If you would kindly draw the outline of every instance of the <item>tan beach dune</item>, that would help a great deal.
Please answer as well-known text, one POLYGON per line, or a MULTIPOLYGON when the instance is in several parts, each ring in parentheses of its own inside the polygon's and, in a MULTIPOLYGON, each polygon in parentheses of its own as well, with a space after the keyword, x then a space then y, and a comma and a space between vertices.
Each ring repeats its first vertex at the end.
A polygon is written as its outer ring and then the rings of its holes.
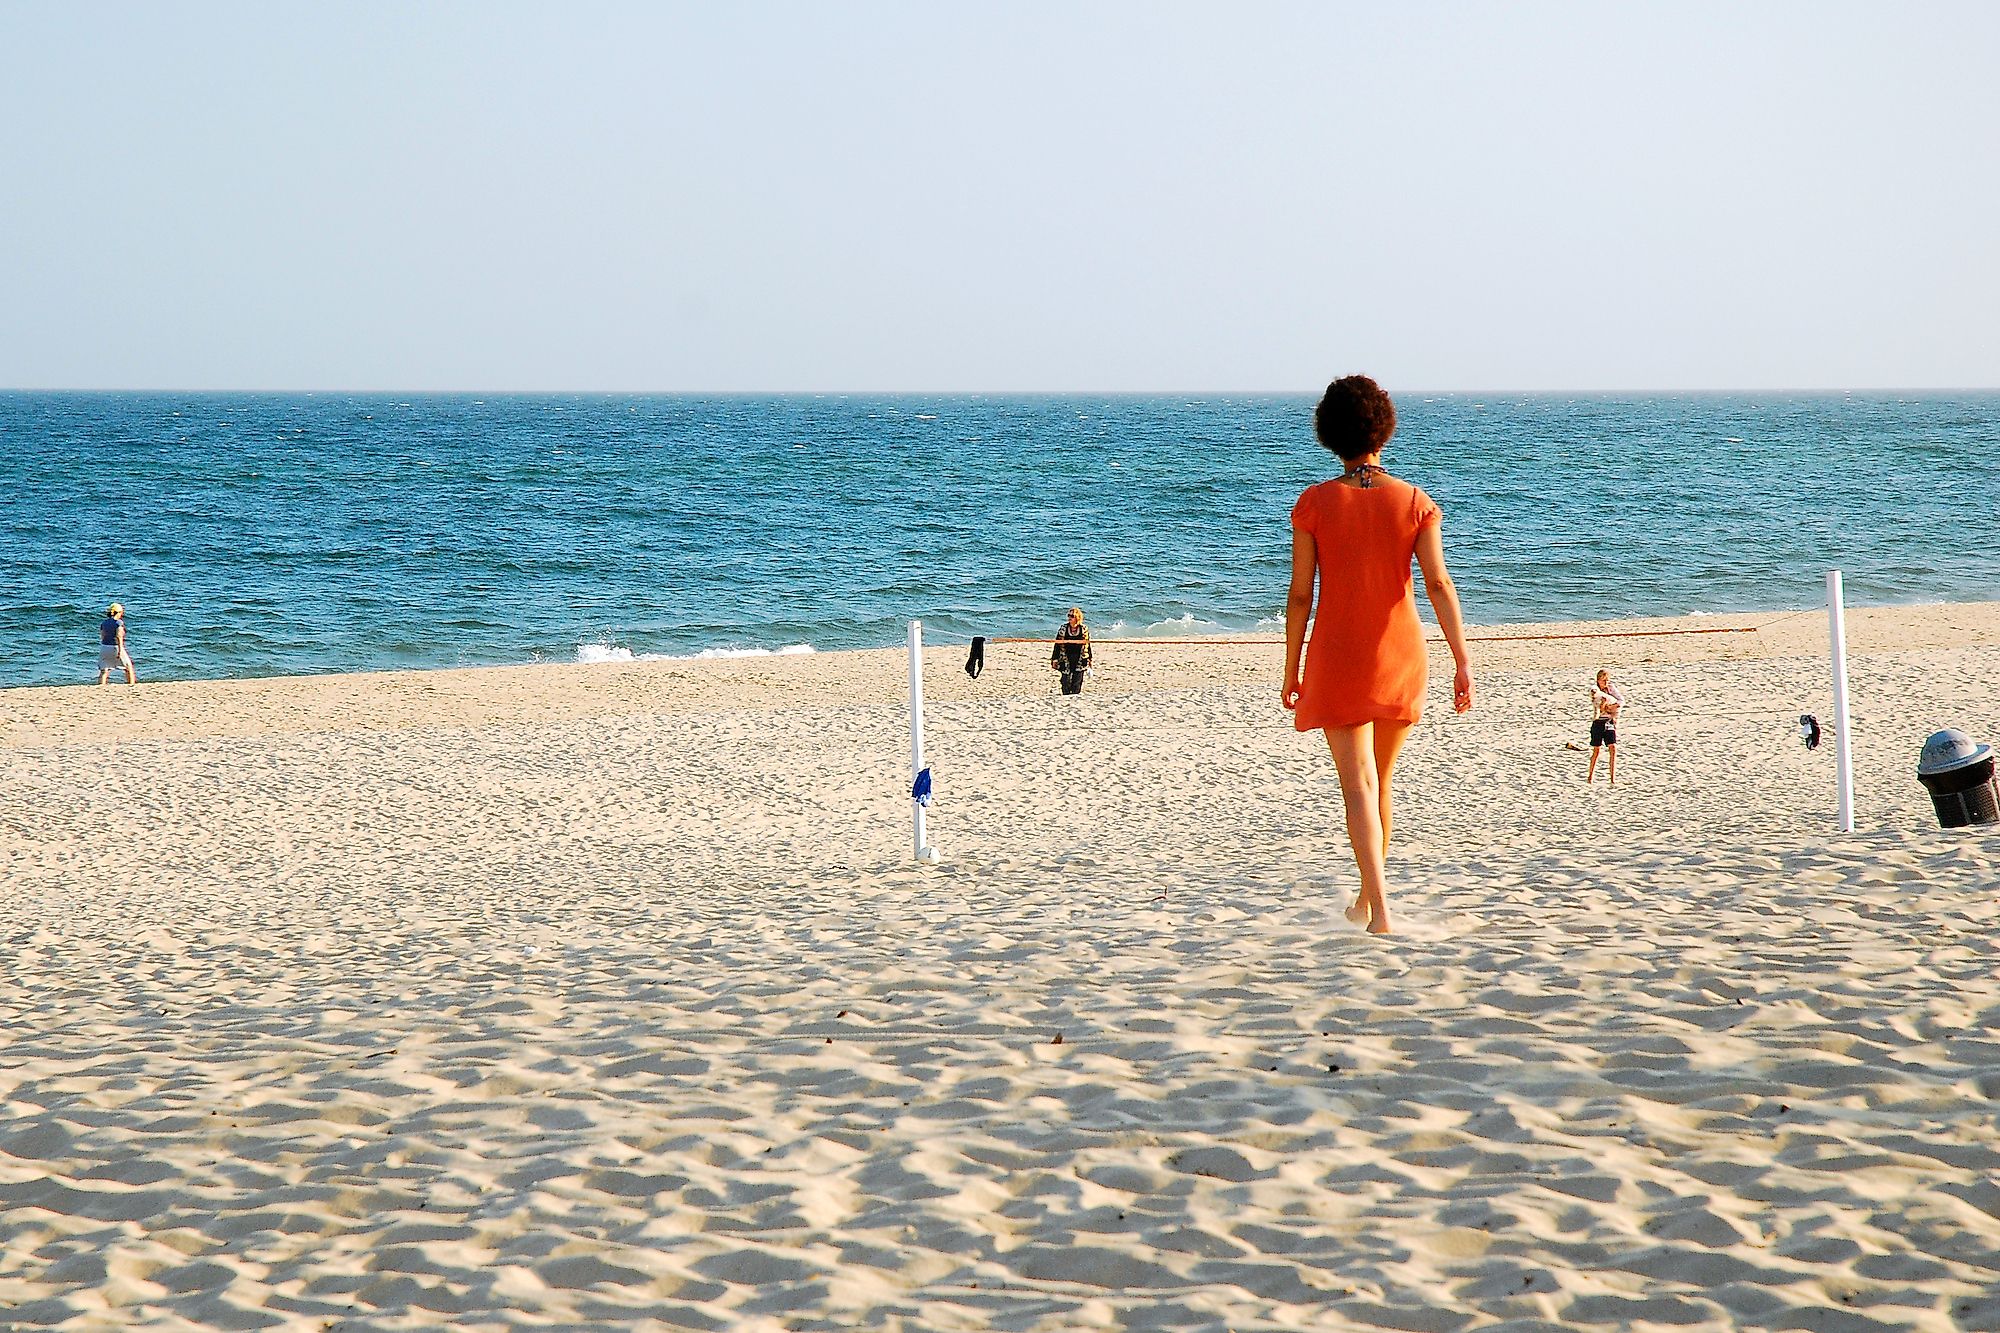
POLYGON ((1834 831, 1832 747, 1802 748, 1796 715, 1831 716, 1822 613, 1548 628, 1559 633, 1767 624, 1760 632, 1479 644, 1479 707, 1461 720, 1433 696, 1402 769, 1391 939, 1368 939, 1339 916, 1353 881, 1325 746, 1279 713, 1275 648, 1104 645, 1089 694, 1059 699, 1040 649, 997 647, 978 682, 942 647, 926 663, 938 867, 910 863, 901 652, 0 691, 0 1325, 8 1328, 1409 1329, 1541 1327, 2000 1330, 2000 830, 1939 831, 1912 773, 1923 736, 1948 723, 2000 743, 2000 604, 1862 610, 1850 616, 1859 827, 1834 831), (1617 788, 1583 786, 1584 684, 1604 664, 1629 688, 1617 788))

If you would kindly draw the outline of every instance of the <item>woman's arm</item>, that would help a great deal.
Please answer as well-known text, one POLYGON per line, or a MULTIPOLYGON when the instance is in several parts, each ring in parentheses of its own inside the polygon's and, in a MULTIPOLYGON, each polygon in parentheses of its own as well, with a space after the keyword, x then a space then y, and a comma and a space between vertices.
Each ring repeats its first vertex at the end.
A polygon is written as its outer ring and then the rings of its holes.
POLYGON ((1301 683, 1301 668, 1305 635, 1312 608, 1316 570, 1316 547, 1313 535, 1296 527, 1293 532, 1291 577, 1286 606, 1286 656, 1282 699, 1285 709, 1296 709, 1301 683))
POLYGON ((1454 585, 1445 565, 1440 523, 1430 522, 1419 531, 1416 546, 1417 559, 1422 571, 1426 595, 1429 600, 1455 660, 1454 710, 1462 714, 1472 707, 1473 687, 1469 654, 1466 646, 1460 605, 1454 585))

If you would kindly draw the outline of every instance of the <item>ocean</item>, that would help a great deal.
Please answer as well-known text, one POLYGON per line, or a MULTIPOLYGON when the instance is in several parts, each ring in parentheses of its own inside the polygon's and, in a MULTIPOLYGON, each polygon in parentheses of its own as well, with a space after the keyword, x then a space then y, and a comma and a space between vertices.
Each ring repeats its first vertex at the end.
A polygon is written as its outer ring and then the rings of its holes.
MULTIPOLYGON (((1052 631, 1067 605, 1082 604, 1096 635, 1277 630, 1288 575, 1288 510, 1298 491, 1338 467, 1311 439, 1309 395, 1011 396, 781 396, 0 393, 0 686, 62 684, 95 678, 97 619, 113 599, 127 606, 130 647, 145 680, 822 650, 897 644, 915 616, 933 641, 1052 631)), ((1649 395, 1401 394, 1389 469, 1426 488, 1445 510, 1447 553, 1473 623, 1777 610, 1817 604, 1825 568, 1841 567, 1854 604, 2000 599, 2000 393, 1649 395)))

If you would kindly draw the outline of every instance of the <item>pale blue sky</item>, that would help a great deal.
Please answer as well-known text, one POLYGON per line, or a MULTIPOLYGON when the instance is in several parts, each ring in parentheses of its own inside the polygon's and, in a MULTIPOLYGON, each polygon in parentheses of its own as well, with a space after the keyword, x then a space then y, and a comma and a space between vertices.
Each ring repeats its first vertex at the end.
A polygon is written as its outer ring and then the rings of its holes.
POLYGON ((1403 389, 2000 386, 2000 4, 1357 4, 69 4, 0 5, 0 386, 39 387, 780 390, 1309 389, 1356 368, 1403 389))

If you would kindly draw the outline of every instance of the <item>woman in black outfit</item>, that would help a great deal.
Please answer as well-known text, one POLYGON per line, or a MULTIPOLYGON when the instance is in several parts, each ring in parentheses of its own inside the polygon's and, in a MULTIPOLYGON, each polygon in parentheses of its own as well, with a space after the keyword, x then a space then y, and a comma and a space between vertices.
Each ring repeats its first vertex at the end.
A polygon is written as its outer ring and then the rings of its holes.
POLYGON ((1051 658, 1051 668, 1060 673, 1061 692, 1066 695, 1081 694, 1086 671, 1091 666, 1091 649, 1088 632, 1080 607, 1071 607, 1066 622, 1056 632, 1056 641, 1051 658))

